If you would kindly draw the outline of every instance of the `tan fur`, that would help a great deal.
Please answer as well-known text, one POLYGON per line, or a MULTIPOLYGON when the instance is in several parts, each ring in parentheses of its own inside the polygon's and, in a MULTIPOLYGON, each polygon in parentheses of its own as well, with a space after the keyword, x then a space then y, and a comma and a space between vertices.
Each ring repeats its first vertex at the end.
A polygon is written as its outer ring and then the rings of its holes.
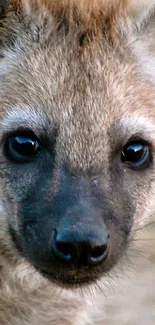
MULTIPOLYGON (((132 134, 137 132, 145 134, 155 151, 155 110, 155 74, 150 67, 154 61, 155 53, 154 43, 155 27, 151 26, 148 32, 143 27, 144 22, 143 17, 150 19, 150 12, 154 5, 155 1, 141 1, 140 7, 138 0, 129 1, 89 0, 34 0, 13 0, 8 6, 5 19, 0 28, 1 50, 5 57, 0 59, 0 91, 1 137, 6 133, 16 128, 22 120, 23 125, 29 126, 37 133, 43 126, 46 130, 46 116, 50 119, 51 130, 54 122, 60 124, 60 133, 57 145, 57 161, 59 165, 65 160, 74 170, 91 171, 96 175, 102 172, 105 179, 110 168, 109 160, 111 144, 109 140, 109 133, 114 146, 120 138, 125 143, 132 134), (41 24, 46 17, 46 29, 40 32, 39 47, 37 41, 37 26, 41 24), (12 33, 17 41, 14 49, 8 44, 12 33), (31 32, 29 38, 20 21, 25 21, 31 32), (141 35, 136 33, 142 30, 141 35)), ((155 198, 154 165, 140 194, 139 190, 143 184, 140 176, 135 194, 137 201, 133 231, 133 236, 138 233, 137 243, 141 243, 140 248, 132 243, 133 251, 129 249, 128 257, 136 249, 146 255, 146 259, 137 263, 137 256, 132 256, 131 265, 139 267, 136 275, 131 272, 129 281, 125 274, 120 282, 120 288, 124 286, 125 293, 123 297, 117 289, 118 279, 122 271, 126 274, 129 267, 125 257, 112 272, 95 285, 81 290, 68 290, 60 288, 46 280, 23 258, 19 254, 15 248, 8 231, 8 220, 15 228, 19 227, 16 216, 17 212, 17 206, 10 185, 1 179, 0 192, 2 210, 0 216, 0 325, 119 325, 142 325, 143 316, 140 304, 146 308, 145 324, 154 325, 155 317, 153 310, 154 306, 149 307, 145 301, 145 293, 140 294, 143 286, 146 291, 146 299, 154 302, 152 291, 154 280, 154 265, 145 261, 150 257, 154 259, 154 251, 149 250, 146 243, 150 236, 154 237, 154 229, 146 231, 146 237, 143 242, 137 229, 143 225, 150 222, 155 210, 154 202, 155 198), (109 285, 111 279, 115 294, 109 292, 105 287, 109 285), (130 301, 135 298, 135 305, 130 305, 130 301), (102 293, 97 289, 97 284, 101 288, 102 293)), ((124 167, 124 181, 129 187, 129 192, 133 192, 124 167)), ((23 175, 24 187, 29 180, 27 175, 23 175)), ((1 164, 4 165, 5 159, 1 151, 1 164)), ((55 175, 55 188, 57 184, 57 169, 55 175)), ((131 173, 130 180, 135 178, 131 173)))
POLYGON ((51 1, 47 0, 12 0, 8 8, 11 11, 15 11, 19 12, 25 10, 30 13, 34 10, 42 10, 46 8, 51 11, 54 16, 58 17, 65 17, 65 19, 69 19, 71 25, 74 22, 75 18, 81 20, 86 24, 88 28, 100 28, 107 16, 110 16, 110 20, 113 25, 113 21, 115 18, 115 13, 119 17, 123 16, 127 14, 134 14, 139 12, 143 9, 147 12, 154 4, 153 0, 148 3, 147 1, 140 1, 134 0, 132 1, 126 0, 70 0, 72 1, 66 0, 61 0, 57 1, 55 0, 51 1))

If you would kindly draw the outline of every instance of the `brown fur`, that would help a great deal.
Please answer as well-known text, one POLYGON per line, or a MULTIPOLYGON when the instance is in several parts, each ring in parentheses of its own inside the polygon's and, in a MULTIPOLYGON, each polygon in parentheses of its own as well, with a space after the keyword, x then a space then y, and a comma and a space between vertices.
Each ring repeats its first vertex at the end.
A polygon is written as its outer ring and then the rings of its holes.
MULTIPOLYGON (((1 170, 1 201, 2 209, 0 217, 0 324, 5 325, 66 325, 90 325, 95 324, 102 325, 120 324, 139 325, 139 320, 130 318, 130 324, 120 318, 117 313, 117 324, 114 315, 111 321, 108 312, 108 300, 98 293, 94 286, 83 289, 84 298, 80 290, 68 290, 58 287, 42 277, 34 268, 15 248, 9 233, 8 224, 18 229, 18 221, 17 217, 21 192, 20 184, 21 178, 25 189, 29 184, 30 180, 29 173, 23 173, 18 182, 16 178, 21 168, 17 169, 15 179, 10 181, 8 174, 9 167, 3 152, 4 135, 16 128, 20 122, 31 128, 38 134, 42 128, 49 131, 48 136, 52 137, 53 124, 59 125, 59 136, 56 144, 57 166, 61 166, 65 160, 74 176, 89 173, 94 176, 102 174, 104 189, 118 212, 121 204, 128 205, 119 194, 122 190, 122 183, 116 184, 116 173, 111 180, 111 171, 118 165, 112 166, 113 152, 120 151, 120 147, 134 134, 138 132, 147 138, 151 143, 153 154, 155 149, 155 115, 154 111, 155 95, 154 89, 155 73, 150 68, 154 63, 155 49, 153 40, 155 36, 155 28, 153 24, 154 14, 153 8, 148 6, 147 1, 141 1, 142 6, 138 6, 136 1, 68 0, 49 0, 22 1, 14 0, 7 6, 2 2, 3 13, 0 28, 0 48, 2 57, 0 63, 0 98, 1 134, 2 143, 0 156, 1 170), (99 301, 93 310, 91 297, 94 293, 94 302, 99 301), (113 196, 115 186, 117 190, 113 196)), ((155 193, 154 164, 149 170, 136 176, 126 168, 122 168, 123 181, 126 185, 128 195, 135 206, 134 220, 132 233, 144 224, 150 222, 151 218, 155 211, 154 201, 155 193)), ((59 182, 59 168, 55 168, 53 187, 49 195, 53 195, 57 190, 59 182)), ((120 274, 120 265, 124 267, 125 259, 111 273, 114 279, 114 288, 117 281, 115 273, 120 274)), ((109 280, 107 276, 102 279, 103 284, 99 283, 103 291, 109 280)), ((148 314, 147 322, 152 325, 154 321, 154 315, 148 314)), ((118 295, 121 306, 125 304, 118 295)), ((153 295, 149 286, 148 296, 153 295)), ((140 282, 137 291, 142 286, 140 282)), ((142 299, 138 296, 138 302, 142 299)), ((142 267, 146 268, 145 263, 142 267)))

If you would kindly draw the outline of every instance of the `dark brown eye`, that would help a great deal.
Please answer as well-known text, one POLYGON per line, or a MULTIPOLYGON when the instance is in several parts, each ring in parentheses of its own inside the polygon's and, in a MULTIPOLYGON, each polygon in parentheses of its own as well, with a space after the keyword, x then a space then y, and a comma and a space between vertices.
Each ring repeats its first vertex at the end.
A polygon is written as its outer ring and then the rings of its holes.
POLYGON ((26 135, 22 135, 18 134, 20 135, 13 135, 9 137, 8 138, 6 142, 5 150, 8 157, 9 158, 12 160, 18 161, 21 162, 26 162, 32 160, 37 155, 40 150, 40 146, 39 142, 35 136, 36 135, 30 135, 32 136, 26 135))
POLYGON ((150 149, 148 145, 142 142, 137 142, 133 141, 133 142, 128 143, 124 148, 121 154, 121 159, 123 163, 127 164, 131 167, 133 168, 146 166, 146 164, 150 162, 150 149))

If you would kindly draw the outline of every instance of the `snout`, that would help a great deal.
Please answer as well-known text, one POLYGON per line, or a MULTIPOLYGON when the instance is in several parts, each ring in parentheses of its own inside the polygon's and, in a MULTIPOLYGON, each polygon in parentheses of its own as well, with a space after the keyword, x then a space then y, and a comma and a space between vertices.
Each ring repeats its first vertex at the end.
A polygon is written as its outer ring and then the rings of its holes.
POLYGON ((106 261, 107 256, 108 256, 110 237, 107 232, 103 230, 102 234, 95 233, 94 231, 89 231, 86 229, 80 229, 80 227, 72 226, 71 229, 55 229, 52 234, 51 247, 51 253, 56 262, 60 264, 65 265, 81 268, 96 266, 106 261))
POLYGON ((62 221, 54 228, 43 227, 40 222, 26 225, 24 232, 24 240, 22 246, 23 246, 22 250, 29 260, 43 275, 48 277, 51 280, 60 284, 69 285, 78 285, 82 283, 89 283, 96 280, 108 263, 108 258, 110 254, 110 236, 103 222, 95 225, 77 221, 78 222, 73 223, 66 222, 62 221))
MULTIPOLYGON (((35 203, 35 197, 31 198, 32 204, 29 208, 22 211, 20 230, 19 234, 14 233, 13 239, 17 242, 20 247, 20 251, 38 271, 51 280, 61 285, 78 285, 92 283, 108 272, 117 262, 121 255, 126 244, 126 225, 122 225, 119 213, 115 214, 108 202, 100 192, 100 188, 96 190, 90 180, 75 178, 64 175, 60 188, 52 198, 48 195, 50 188, 44 189, 42 196, 42 204, 38 204, 38 199, 35 203)), ((122 219, 127 221, 127 218, 122 219)))

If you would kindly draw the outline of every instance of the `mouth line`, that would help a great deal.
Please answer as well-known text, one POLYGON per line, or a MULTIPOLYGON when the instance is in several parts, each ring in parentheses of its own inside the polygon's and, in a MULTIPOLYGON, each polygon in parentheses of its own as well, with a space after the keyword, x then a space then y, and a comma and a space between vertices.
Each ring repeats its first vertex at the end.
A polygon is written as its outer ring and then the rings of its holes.
POLYGON ((98 278, 97 276, 78 276, 68 275, 56 274, 51 272, 45 271, 39 268, 36 269, 44 276, 44 277, 50 281, 55 283, 60 286, 69 287, 80 287, 85 285, 85 286, 96 282, 98 278))

